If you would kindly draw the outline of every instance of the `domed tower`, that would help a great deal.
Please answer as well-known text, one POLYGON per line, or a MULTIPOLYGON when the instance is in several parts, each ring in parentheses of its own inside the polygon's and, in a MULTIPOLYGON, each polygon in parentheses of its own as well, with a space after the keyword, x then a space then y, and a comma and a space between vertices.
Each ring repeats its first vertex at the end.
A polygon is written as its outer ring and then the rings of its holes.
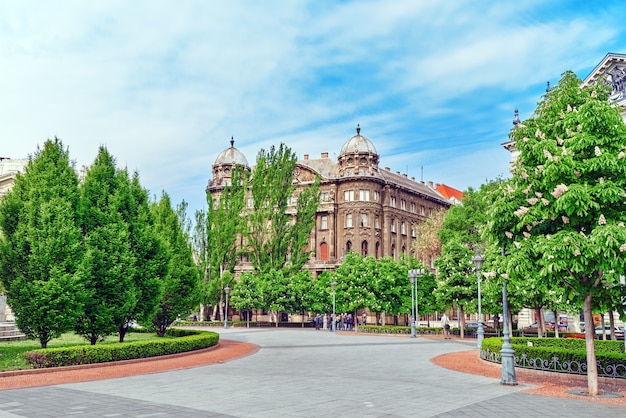
POLYGON ((372 142, 367 138, 360 135, 360 126, 357 124, 357 134, 349 139, 342 148, 338 160, 340 177, 356 175, 373 175, 378 172, 379 156, 372 142))
POLYGON ((239 165, 243 166, 246 171, 251 171, 247 160, 244 154, 234 147, 234 140, 231 136, 230 147, 223 151, 218 155, 212 168, 213 177, 209 183, 209 189, 213 189, 220 188, 230 183, 235 166, 239 165))

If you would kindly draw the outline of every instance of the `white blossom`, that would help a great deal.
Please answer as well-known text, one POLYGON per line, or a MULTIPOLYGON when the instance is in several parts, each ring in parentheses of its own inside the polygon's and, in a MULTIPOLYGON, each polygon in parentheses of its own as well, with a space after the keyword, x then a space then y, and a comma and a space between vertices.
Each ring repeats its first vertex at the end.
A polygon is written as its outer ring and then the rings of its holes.
POLYGON ((568 217, 564 216, 562 216, 562 220, 564 224, 569 224, 570 220, 568 217))
POLYGON ((577 249, 574 250, 574 255, 576 256, 580 256, 581 254, 581 252, 577 249))
POLYGON ((625 157, 625 153, 622 151, 620 151, 618 155, 618 159, 623 159, 625 157))
POLYGON ((543 198, 541 200, 544 205, 544 206, 548 206, 550 203, 547 199, 543 198))
POLYGON ((528 212, 529 208, 524 206, 521 206, 519 209, 514 212, 515 215, 519 217, 521 217, 528 212))
POLYGON ((599 147, 597 146, 595 146, 594 151, 595 156, 600 156, 602 153, 599 147))
POLYGON ((567 105, 567 110, 568 112, 572 112, 572 108, 570 104, 567 105))
POLYGON ((547 150, 544 149, 543 153, 545 158, 550 159, 552 158, 552 154, 547 150))
POLYGON ((524 230, 523 234, 525 238, 529 238, 531 237, 530 233, 529 233, 525 231, 524 230))
POLYGON ((556 199, 557 199, 564 193, 568 190, 567 186, 563 184, 558 184, 551 194, 556 199))
POLYGON ((519 242, 515 241, 514 240, 514 244, 517 249, 520 249, 521 245, 519 242))
POLYGON ((539 198, 540 198, 544 195, 540 192, 535 192, 535 195, 539 198))
POLYGON ((509 231, 505 231, 505 236, 510 239, 514 238, 513 237, 513 234, 509 231))
POLYGON ((598 223, 600 225, 604 225, 606 224, 606 220, 603 214, 601 214, 599 218, 598 223))
POLYGON ((623 252, 626 251, 626 243, 625 243, 621 245, 619 249, 621 251, 619 252, 623 252))
POLYGON ((533 197, 534 198, 531 198, 527 199, 527 202, 531 205, 535 205, 538 201, 538 199, 533 197))

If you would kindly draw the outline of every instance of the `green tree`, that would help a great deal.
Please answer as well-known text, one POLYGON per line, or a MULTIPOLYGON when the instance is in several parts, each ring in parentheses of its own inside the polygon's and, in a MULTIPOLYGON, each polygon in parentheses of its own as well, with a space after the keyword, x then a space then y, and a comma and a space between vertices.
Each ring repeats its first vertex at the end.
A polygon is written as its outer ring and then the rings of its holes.
POLYGON ((148 322, 153 315, 161 296, 161 279, 167 272, 169 260, 167 251, 164 246, 154 228, 154 220, 150 210, 148 192, 140 185, 138 172, 130 180, 126 170, 119 170, 118 174, 120 190, 119 197, 119 211, 128 228, 129 234, 129 244, 135 261, 133 283, 137 297, 136 302, 118 325, 119 341, 122 342, 130 324, 134 321, 142 323, 148 322))
POLYGON ((223 188, 215 198, 210 192, 206 193, 208 208, 206 213, 196 215, 197 222, 205 222, 199 230, 196 226, 196 236, 202 235, 194 239, 196 252, 200 261, 201 273, 204 282, 203 303, 212 303, 216 309, 221 305, 225 296, 224 289, 230 282, 223 277, 225 272, 233 273, 238 260, 243 232, 245 226, 244 199, 248 181, 248 174, 243 166, 234 166, 232 174, 232 181, 223 188))
POLYGON ((115 165, 115 160, 104 147, 100 147, 98 154, 92 166, 88 169, 83 183, 80 188, 81 194, 79 209, 79 216, 81 223, 85 253, 77 273, 88 295, 88 302, 85 306, 83 314, 77 319, 76 332, 86 338, 93 346, 99 340, 119 330, 135 308, 140 299, 133 279, 136 273, 135 265, 136 261, 131 246, 128 226, 121 215, 120 195, 122 187, 115 165))
MULTIPOLYGON (((256 276, 248 272, 242 274, 239 281, 233 283, 233 288, 231 292, 231 297, 230 302, 234 308, 235 308, 240 312, 247 311, 251 313, 252 309, 259 309, 263 308, 260 297, 261 297, 259 289, 259 283, 256 276)), ((247 325, 249 326, 250 319, 251 319, 249 314, 247 317, 247 325)))
POLYGON ((319 176, 309 187, 304 187, 298 196, 295 216, 289 209, 289 203, 296 190, 296 184, 292 181, 297 158, 291 150, 282 143, 277 150, 272 146, 269 151, 261 150, 258 155, 256 167, 252 176, 250 187, 253 203, 253 209, 250 213, 246 236, 249 247, 250 259, 256 272, 261 274, 268 271, 286 269, 289 274, 299 271, 307 260, 309 253, 307 242, 315 222, 315 215, 319 202, 319 176))
POLYGON ((164 243, 169 253, 169 264, 167 273, 163 277, 163 293, 152 321, 152 325, 159 336, 163 336, 172 323, 181 316, 186 315, 196 306, 199 300, 200 280, 197 267, 194 262, 192 246, 190 240, 190 225, 186 215, 187 204, 183 201, 174 211, 169 196, 164 192, 160 200, 152 203, 150 207, 155 219, 155 229, 164 243))
POLYGON ((13 188, 0 202, 0 276, 8 301, 16 316, 16 325, 29 338, 38 340, 42 348, 46 348, 48 342, 73 328, 77 317, 81 314, 85 299, 84 290, 75 275, 79 261, 82 256, 81 235, 76 215, 79 196, 77 175, 70 164, 69 153, 60 140, 56 138, 44 143, 43 148, 38 148, 28 164, 23 175, 18 174, 13 188))
POLYGON ((350 251, 346 256, 344 262, 337 268, 333 274, 333 280, 337 283, 336 288, 336 313, 354 313, 356 318, 357 311, 370 307, 376 308, 375 297, 372 284, 376 279, 376 260, 372 257, 363 258, 360 254, 350 251))
MULTIPOLYGON (((593 298, 602 297, 604 290, 618 288, 619 278, 626 266, 626 228, 624 224, 626 209, 626 163, 624 151, 626 147, 626 128, 616 107, 608 101, 608 88, 602 84, 586 89, 581 88, 581 81, 571 72, 565 72, 560 82, 546 94, 538 105, 533 117, 514 128, 510 135, 520 152, 511 181, 503 190, 502 196, 493 208, 493 233, 500 244, 512 250, 507 258, 509 276, 536 274, 546 282, 558 281, 566 298, 583 302, 585 323, 592 324, 593 298)), ((596 396, 598 389, 593 327, 586 327, 586 344, 589 394, 596 396)))

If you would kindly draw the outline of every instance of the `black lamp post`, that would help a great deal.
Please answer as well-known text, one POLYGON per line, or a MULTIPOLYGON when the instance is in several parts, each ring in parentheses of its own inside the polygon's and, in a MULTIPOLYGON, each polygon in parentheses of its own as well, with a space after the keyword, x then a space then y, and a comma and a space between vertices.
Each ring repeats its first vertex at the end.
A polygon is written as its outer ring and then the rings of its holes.
POLYGON ((477 343, 477 348, 482 349, 482 342, 484 338, 484 331, 482 323, 481 304, 481 278, 480 276, 482 267, 484 262, 484 258, 480 254, 479 250, 476 250, 476 255, 471 259, 474 264, 477 276, 478 290, 478 320, 477 343))
POLYGON ((412 302, 411 311, 411 338, 416 338, 416 320, 415 309, 416 305, 415 300, 415 286, 416 278, 418 275, 418 270, 414 269, 408 270, 408 277, 410 281, 411 287, 411 304, 412 302))

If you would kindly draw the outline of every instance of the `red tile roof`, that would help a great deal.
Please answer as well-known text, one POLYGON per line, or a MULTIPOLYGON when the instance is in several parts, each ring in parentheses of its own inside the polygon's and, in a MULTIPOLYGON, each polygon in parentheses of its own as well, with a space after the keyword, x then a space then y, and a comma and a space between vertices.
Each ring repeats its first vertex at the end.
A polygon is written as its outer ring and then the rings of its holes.
POLYGON ((447 199, 451 199, 454 198, 460 201, 464 200, 463 199, 463 193, 460 191, 444 184, 440 184, 436 186, 436 190, 441 194, 447 199))

